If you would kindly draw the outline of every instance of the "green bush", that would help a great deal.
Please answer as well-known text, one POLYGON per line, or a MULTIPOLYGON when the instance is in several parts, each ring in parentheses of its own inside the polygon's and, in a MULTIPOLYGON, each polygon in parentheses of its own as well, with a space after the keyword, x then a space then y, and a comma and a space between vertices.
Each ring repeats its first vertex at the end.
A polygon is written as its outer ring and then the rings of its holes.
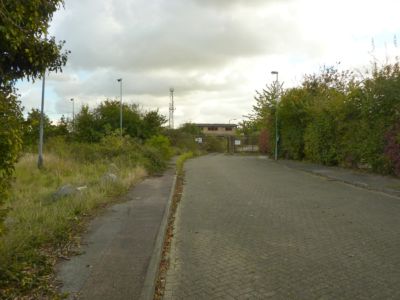
POLYGON ((322 164, 369 168, 374 171, 383 174, 392 173, 400 173, 396 169, 399 165, 397 153, 397 140, 396 125, 400 117, 400 64, 396 63, 378 68, 374 67, 362 80, 357 79, 351 71, 340 72, 334 68, 324 68, 320 74, 306 75, 301 86, 289 89, 281 94, 281 99, 278 105, 274 102, 274 86, 270 86, 261 93, 257 93, 252 122, 255 128, 264 128, 269 134, 269 144, 275 144, 275 116, 278 115, 279 145, 279 155, 291 159, 305 159, 322 164))
POLYGON ((11 95, 6 96, 6 93, 0 92, 0 167, 0 236, 2 232, 2 220, 4 217, 6 211, 3 207, 3 204, 8 195, 11 181, 14 171, 14 165, 19 157, 22 146, 22 114, 20 105, 15 96, 11 95))
POLYGON ((171 145, 175 148, 177 153, 183 153, 191 151, 194 152, 198 152, 201 148, 199 144, 194 139, 203 136, 200 129, 194 124, 190 123, 186 123, 177 129, 169 129, 165 131, 165 135, 170 139, 171 145))
POLYGON ((203 144, 202 146, 203 150, 207 151, 208 152, 219 152, 221 153, 226 152, 227 148, 227 138, 225 137, 217 137, 210 135, 203 138, 203 144))
POLYGON ((160 152, 161 155, 164 160, 168 160, 172 157, 173 153, 173 151, 171 147, 169 139, 166 137, 161 135, 157 135, 152 137, 146 141, 145 145, 156 149, 160 152))

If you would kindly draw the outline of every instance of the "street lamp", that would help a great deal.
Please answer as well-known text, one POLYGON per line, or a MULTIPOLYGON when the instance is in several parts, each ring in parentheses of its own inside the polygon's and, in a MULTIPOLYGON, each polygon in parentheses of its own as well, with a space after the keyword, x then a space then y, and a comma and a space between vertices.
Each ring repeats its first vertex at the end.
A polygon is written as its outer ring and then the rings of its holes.
POLYGON ((122 138, 122 121, 123 123, 122 118, 122 78, 117 79, 118 82, 120 82, 120 134, 122 138))
POLYGON ((271 73, 272 75, 276 75, 276 80, 275 84, 277 91, 276 99, 275 118, 275 160, 279 159, 278 158, 278 142, 279 138, 278 133, 278 109, 279 91, 279 82, 278 78, 279 74, 278 71, 272 71, 271 73))
POLYGON ((229 125, 231 121, 238 120, 236 119, 229 119, 229 123, 228 121, 229 125))
POLYGON ((75 117, 74 106, 74 98, 71 98, 70 100, 72 103, 72 128, 74 132, 74 124, 75 120, 74 122, 75 117))
POLYGON ((44 106, 45 86, 45 69, 42 74, 42 87, 41 106, 40 124, 39 135, 39 146, 38 163, 38 167, 40 170, 43 166, 43 146, 44 126, 44 106))

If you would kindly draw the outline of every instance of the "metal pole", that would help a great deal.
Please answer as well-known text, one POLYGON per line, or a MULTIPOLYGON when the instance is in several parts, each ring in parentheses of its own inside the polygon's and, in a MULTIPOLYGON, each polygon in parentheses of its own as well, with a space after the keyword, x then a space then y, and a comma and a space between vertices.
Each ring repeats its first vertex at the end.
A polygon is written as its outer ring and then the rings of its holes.
POLYGON ((40 170, 43 166, 43 146, 44 126, 44 105, 45 85, 45 70, 42 75, 42 88, 41 107, 40 127, 39 134, 39 148, 38 163, 38 167, 40 170))
POLYGON ((120 134, 122 138, 122 132, 123 134, 122 127, 123 123, 122 116, 122 78, 117 79, 118 82, 120 82, 120 134))
POLYGON ((174 129, 174 113, 175 109, 174 102, 174 89, 172 86, 170 89, 170 99, 171 99, 169 111, 169 125, 170 129, 174 129))
POLYGON ((73 118, 72 123, 72 129, 74 132, 75 123, 74 118, 75 120, 74 105, 74 98, 71 98, 70 101, 72 101, 72 120, 73 118))
POLYGON ((279 87, 279 82, 278 78, 279 74, 277 71, 273 71, 270 73, 276 75, 276 83, 275 81, 276 87, 276 91, 277 93, 276 98, 275 117, 275 160, 278 160, 278 142, 279 138, 278 133, 278 103, 279 97, 278 92, 279 94, 278 85, 279 87))

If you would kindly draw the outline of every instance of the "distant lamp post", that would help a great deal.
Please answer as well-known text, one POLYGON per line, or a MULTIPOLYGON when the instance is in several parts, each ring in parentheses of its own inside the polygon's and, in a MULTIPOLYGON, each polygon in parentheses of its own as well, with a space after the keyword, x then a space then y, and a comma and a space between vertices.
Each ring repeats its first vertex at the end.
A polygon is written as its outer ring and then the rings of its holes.
POLYGON ((122 78, 117 79, 118 82, 120 82, 120 134, 122 138, 122 126, 123 122, 122 117, 122 78))
POLYGON ((40 124, 39 135, 39 146, 38 163, 38 167, 40 170, 43 166, 43 146, 44 126, 44 106, 45 86, 45 71, 43 71, 42 76, 42 87, 41 106, 40 124))
POLYGON ((279 91, 279 82, 278 78, 279 74, 278 71, 272 71, 271 73, 272 75, 276 75, 276 79, 275 84, 277 91, 276 101, 275 114, 275 160, 279 159, 278 158, 278 143, 279 139, 278 132, 278 109, 279 91))
POLYGON ((74 132, 75 122, 75 118, 74 103, 74 98, 71 98, 70 100, 72 103, 72 129, 74 132))
POLYGON ((234 121, 238 119, 229 119, 229 122, 228 122, 230 125, 231 121, 234 121))

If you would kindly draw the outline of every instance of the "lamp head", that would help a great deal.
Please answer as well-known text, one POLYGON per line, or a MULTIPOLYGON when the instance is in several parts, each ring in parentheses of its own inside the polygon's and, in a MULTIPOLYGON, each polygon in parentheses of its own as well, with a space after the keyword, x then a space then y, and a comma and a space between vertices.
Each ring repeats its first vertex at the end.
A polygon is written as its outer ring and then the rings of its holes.
POLYGON ((121 82, 122 80, 122 78, 117 79, 118 82, 121 82))
POLYGON ((271 74, 276 75, 278 74, 278 71, 272 71, 271 74))

